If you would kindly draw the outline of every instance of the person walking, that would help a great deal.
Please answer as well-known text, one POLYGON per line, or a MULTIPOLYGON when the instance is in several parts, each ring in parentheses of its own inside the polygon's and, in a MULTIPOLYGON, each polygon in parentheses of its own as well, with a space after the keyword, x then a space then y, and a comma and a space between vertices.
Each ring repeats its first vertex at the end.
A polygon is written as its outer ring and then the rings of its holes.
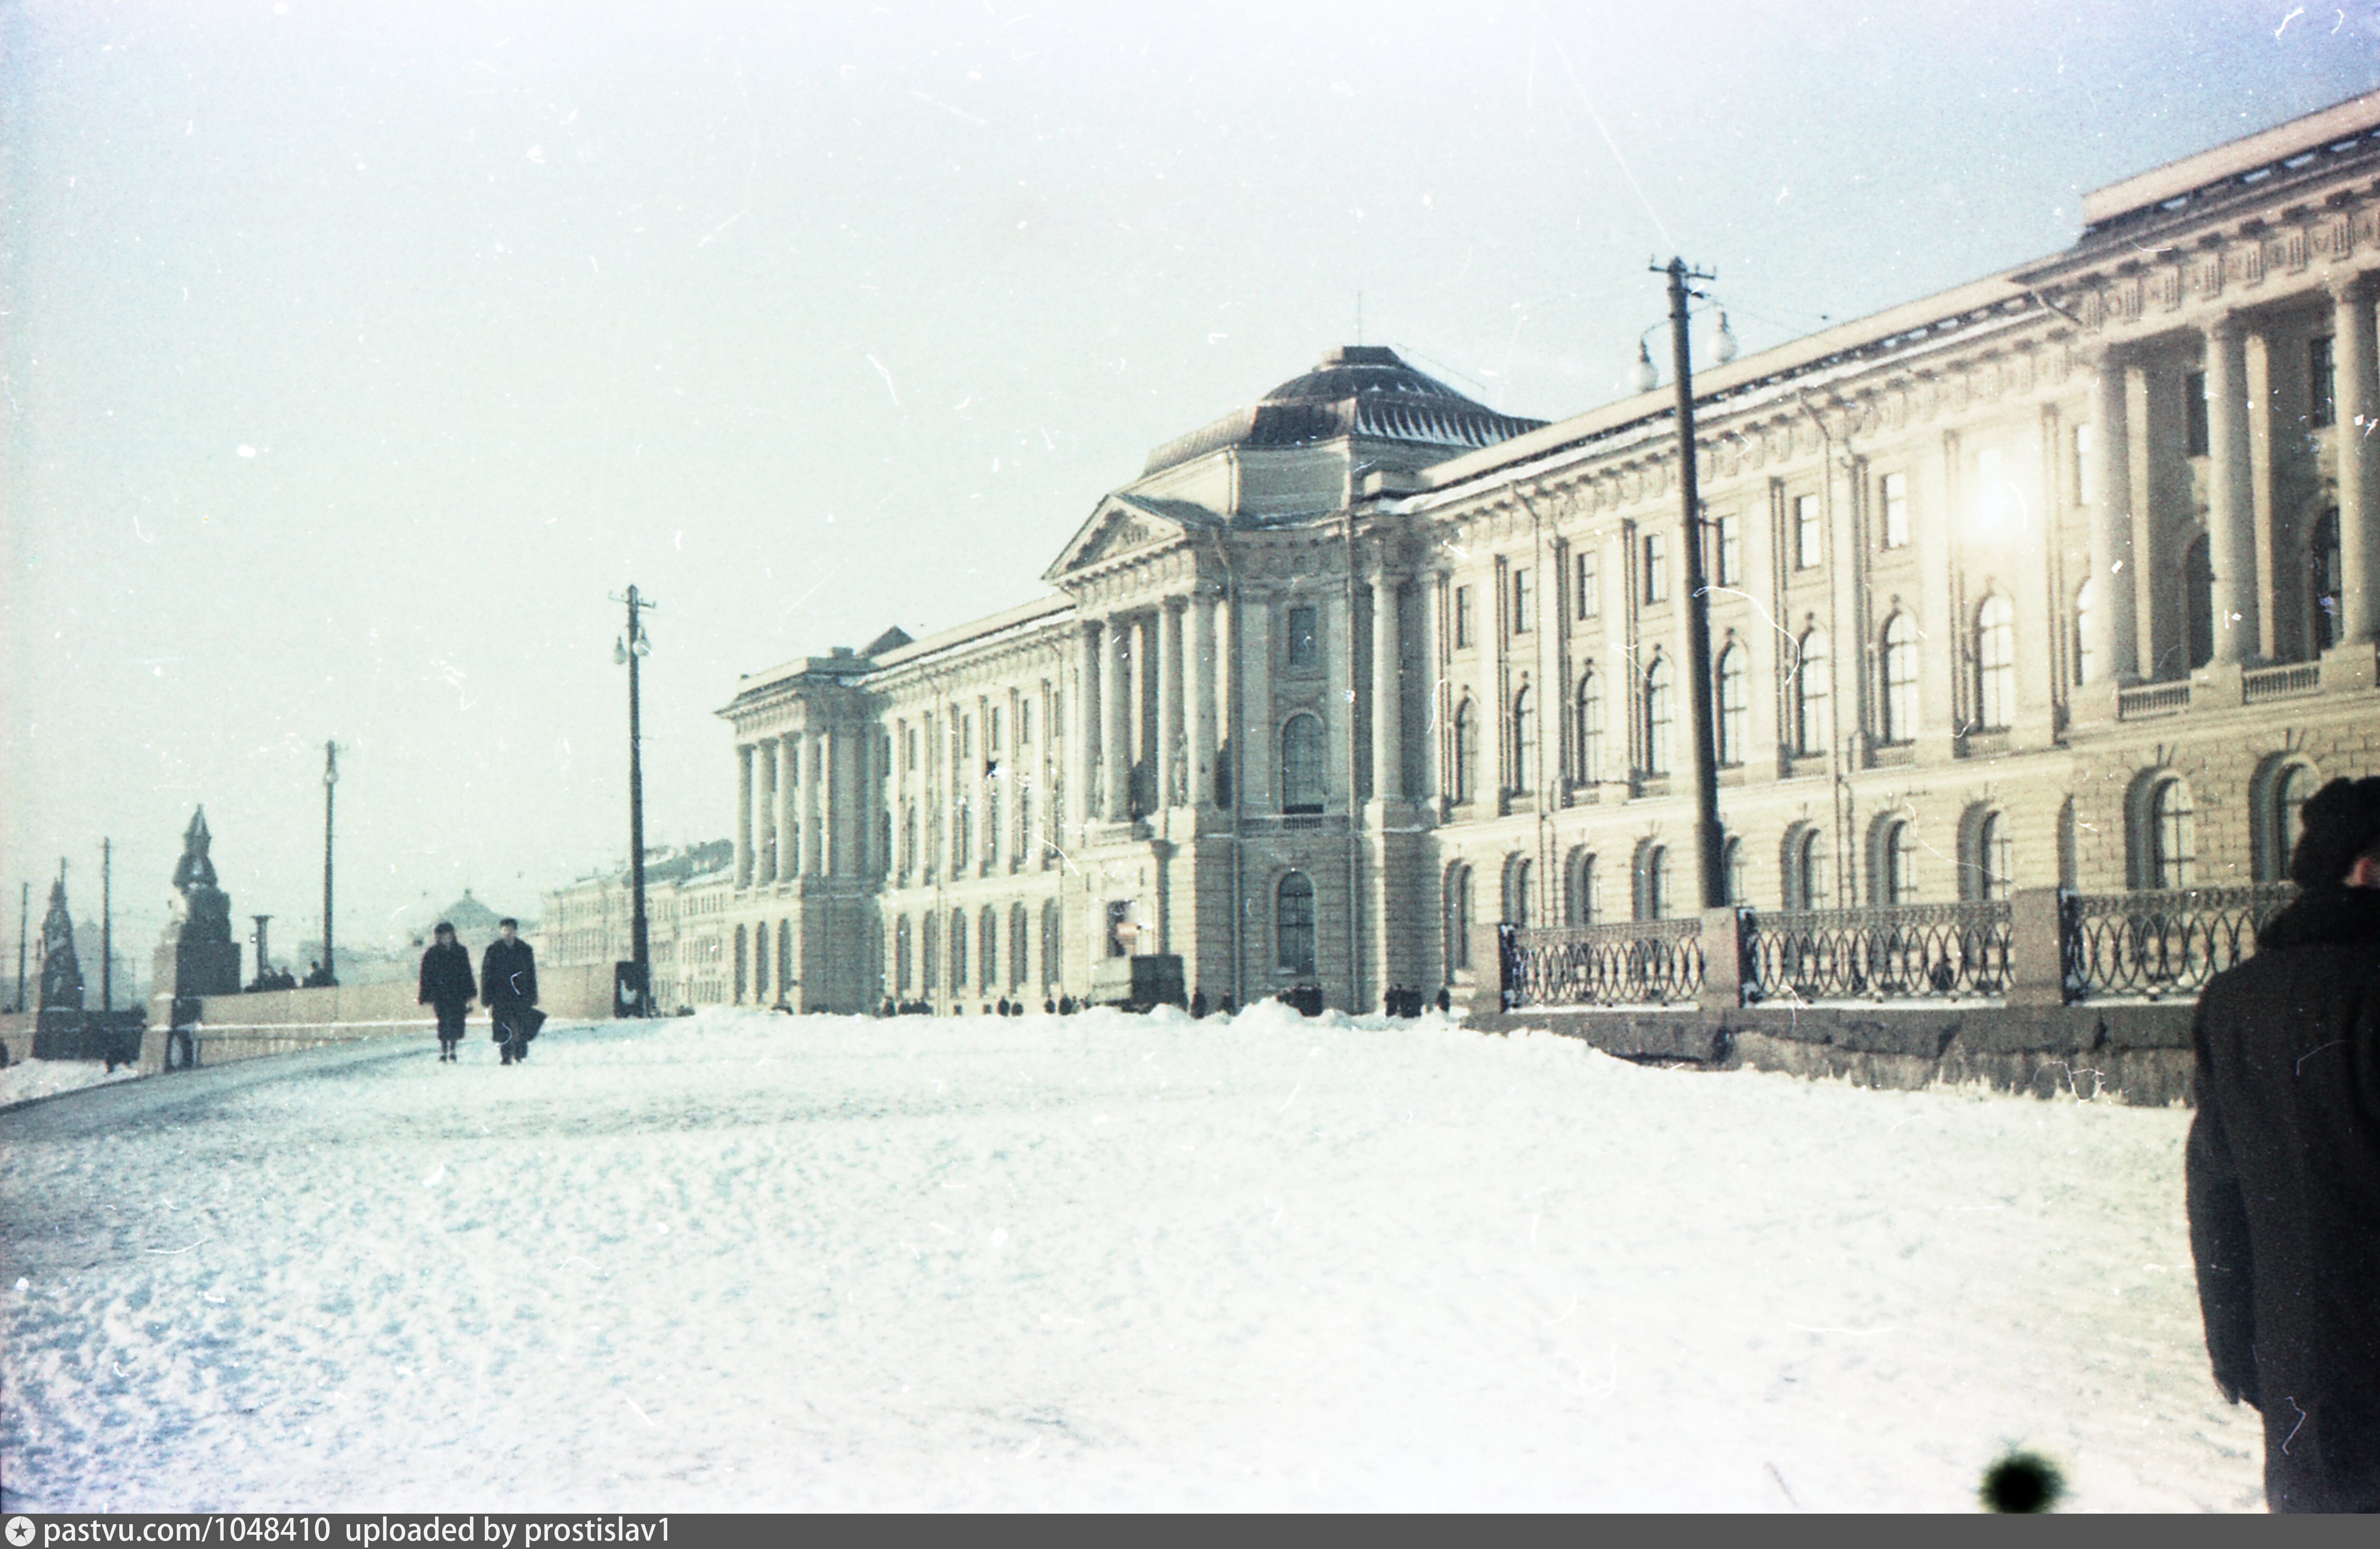
POLYGON ((518 938, 516 920, 506 918, 499 921, 499 938, 490 944, 483 956, 480 978, 481 995, 492 1012, 492 1038, 502 1048, 501 1065, 525 1062, 528 1043, 543 1016, 534 1010, 538 996, 533 948, 518 938))
POLYGON ((435 1013, 441 1062, 455 1062, 457 1046, 463 1035, 467 1009, 478 993, 468 949, 458 942, 453 923, 442 921, 433 928, 433 945, 424 951, 419 969, 419 1004, 432 1006, 435 1013))
POLYGON ((2226 1398, 2256 1407, 2265 1421, 2266 1506, 2277 1512, 2380 1512, 2380 778, 2331 781, 2306 802, 2289 871, 2301 894, 2258 933, 2255 956, 2210 980, 2199 999, 2194 1026, 2197 1105, 2186 1153, 2186 1199, 2206 1340, 2216 1384, 2226 1398))

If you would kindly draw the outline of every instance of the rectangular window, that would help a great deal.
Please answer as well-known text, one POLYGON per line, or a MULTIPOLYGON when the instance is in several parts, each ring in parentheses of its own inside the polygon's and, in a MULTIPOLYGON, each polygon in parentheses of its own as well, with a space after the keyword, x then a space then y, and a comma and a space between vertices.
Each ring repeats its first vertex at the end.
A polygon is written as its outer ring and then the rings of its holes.
POLYGON ((1472 588, 1465 585, 1455 587, 1453 593, 1453 623, 1454 643, 1457 649, 1469 648, 1473 643, 1472 613, 1472 588))
POLYGON ((2334 340, 2332 335, 2315 335, 2309 340, 2308 360, 2309 424, 2315 427, 2329 426, 2335 420, 2334 340))
POLYGON ((1320 651, 1318 638, 1318 609, 1312 604, 1293 605, 1288 611, 1287 647, 1287 665, 1293 670, 1315 668, 1320 666, 1320 651))
POLYGON ((988 714, 988 751, 995 756, 1002 750, 1002 737, 1003 714, 1000 707, 992 707, 988 714))
POLYGON ((1019 702, 1017 717, 1017 741, 1020 748, 1032 745, 1032 701, 1028 699, 1019 702))
POLYGON ((1910 542, 1907 479, 1905 473, 1886 474, 1882 482, 1883 522, 1883 544, 1888 550, 1905 546, 1910 542))
POLYGON ((1531 601, 1533 586, 1533 572, 1524 568, 1514 569, 1512 575, 1512 629, 1514 634, 1527 633, 1531 628, 1531 601))
POLYGON ((1819 567, 1823 558, 1824 534, 1818 495, 1803 494, 1795 497, 1793 505, 1793 520, 1795 568, 1804 570, 1819 567))
POLYGON ((1582 619, 1596 618, 1599 614, 1599 567, 1597 552, 1590 548, 1577 555, 1577 616, 1582 619))
POLYGON ((2074 485, 2076 504, 2086 506, 2095 504, 2097 472, 2094 455, 2093 426, 2086 422, 2073 426, 2072 445, 2074 463, 2074 485))
POLYGON ((2208 455, 2210 435, 2206 374, 2203 372, 2190 372, 2183 376, 2183 399, 2185 456, 2202 457, 2208 455))
POLYGON ((1716 536, 1716 582, 1720 585, 1730 586, 1742 584, 1742 539, 1740 516, 1730 513, 1720 517, 1712 524, 1716 536))
POLYGON ((1666 548, 1665 535, 1658 533, 1647 533, 1643 540, 1645 599, 1648 604, 1665 602, 1667 593, 1666 548))

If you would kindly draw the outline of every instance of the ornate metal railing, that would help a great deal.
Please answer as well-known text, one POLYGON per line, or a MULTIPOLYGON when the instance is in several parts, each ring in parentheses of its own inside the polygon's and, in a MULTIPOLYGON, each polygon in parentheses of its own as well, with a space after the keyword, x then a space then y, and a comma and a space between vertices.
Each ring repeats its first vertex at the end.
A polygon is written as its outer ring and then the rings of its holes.
POLYGON ((1863 909, 1747 914, 1743 921, 1744 1001, 1960 997, 2004 994, 2010 979, 2010 907, 2003 901, 1884 906, 1863 909))
POLYGON ((1700 917, 1577 927, 1525 929, 1506 925, 1498 927, 1504 1006, 1508 1009, 1525 1006, 1662 1005, 1694 1001, 1702 987, 1705 969, 1700 917))
POLYGON ((2295 886, 2286 884, 2102 895, 2067 895, 2060 900, 2066 998, 2070 1001, 2099 995, 2138 994, 2152 997, 2195 994, 2210 977, 2254 955, 2256 933, 2295 897, 2295 886))

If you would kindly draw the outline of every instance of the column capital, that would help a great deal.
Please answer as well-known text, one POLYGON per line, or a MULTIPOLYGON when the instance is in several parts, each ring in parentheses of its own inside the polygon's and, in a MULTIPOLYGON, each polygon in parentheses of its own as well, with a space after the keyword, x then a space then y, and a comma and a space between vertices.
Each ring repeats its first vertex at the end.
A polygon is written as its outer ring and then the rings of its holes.
POLYGON ((2248 323, 2237 308, 2225 308, 2214 313, 2202 323, 2202 331, 2210 344, 2227 343, 2239 338, 2251 330, 2248 323))
POLYGON ((2337 305, 2369 304, 2374 299, 2375 278, 2380 278, 2380 270, 2363 268, 2350 271, 2334 273, 2326 276, 2324 282, 2324 288, 2337 305))

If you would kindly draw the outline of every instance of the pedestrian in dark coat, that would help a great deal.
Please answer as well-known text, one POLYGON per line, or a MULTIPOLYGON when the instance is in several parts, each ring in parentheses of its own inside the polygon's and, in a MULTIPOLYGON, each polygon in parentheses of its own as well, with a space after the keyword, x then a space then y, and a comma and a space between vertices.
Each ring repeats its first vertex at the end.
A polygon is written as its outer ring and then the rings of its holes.
POLYGON ((503 1049, 501 1064, 511 1065, 525 1061, 528 1043, 541 1017, 532 1014, 538 995, 533 949, 517 936, 517 921, 507 917, 499 922, 499 938, 490 944, 483 956, 480 978, 481 994, 492 1012, 492 1037, 503 1049))
POLYGON ((452 923, 441 921, 433 930, 433 945, 424 952, 419 970, 419 1003, 432 1006, 436 1016, 441 1062, 454 1062, 464 1030, 466 1011, 478 992, 467 947, 460 945, 452 923))
POLYGON ((2332 781, 2307 802, 2290 870, 2301 894, 2259 933, 2256 955, 2209 982, 2198 1004, 2195 1024, 2197 1107, 2187 1152, 2187 1201, 2207 1343, 2217 1385, 2228 1398, 2255 1405, 2265 1418, 2266 1505, 2274 1511, 2380 1511, 2380 778, 2332 781))

